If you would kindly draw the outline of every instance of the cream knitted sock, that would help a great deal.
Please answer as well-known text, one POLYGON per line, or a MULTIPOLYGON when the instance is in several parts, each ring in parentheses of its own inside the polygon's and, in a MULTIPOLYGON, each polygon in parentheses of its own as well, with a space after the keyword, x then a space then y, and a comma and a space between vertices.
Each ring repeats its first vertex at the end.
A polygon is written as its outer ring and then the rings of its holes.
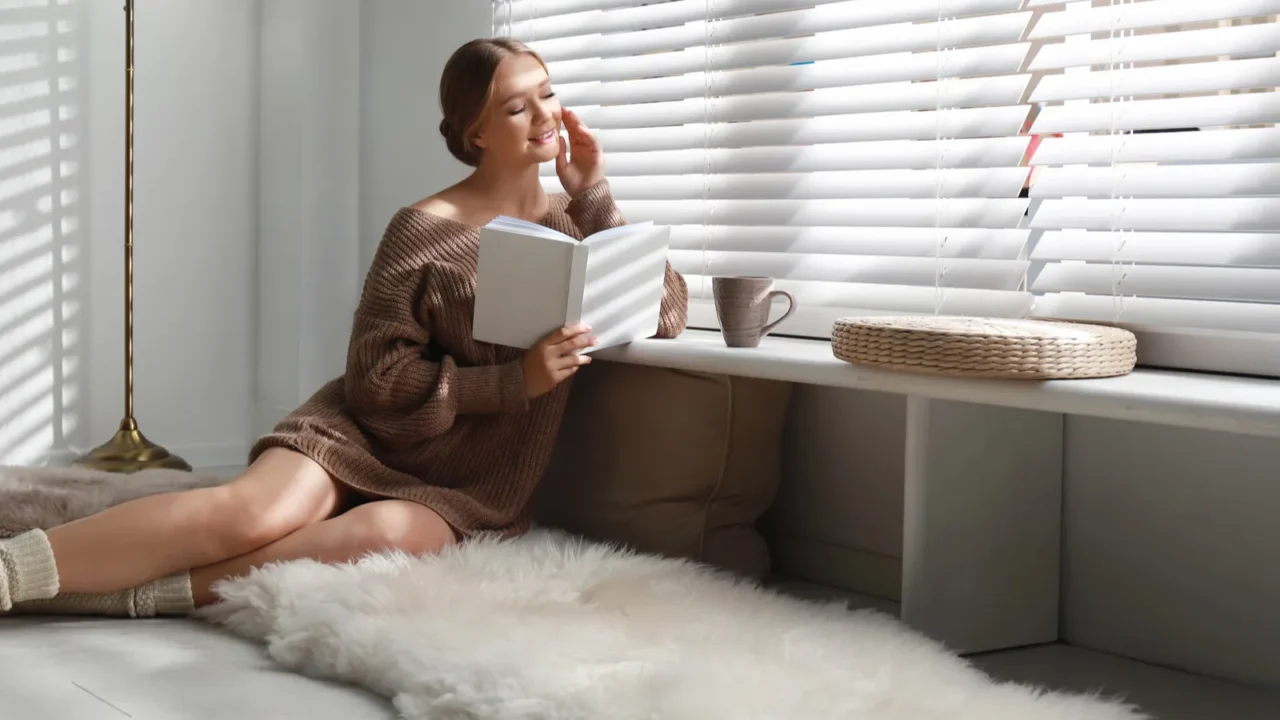
POLYGON ((18 602, 47 599, 56 595, 59 588, 59 579, 52 551, 46 535, 42 530, 34 529, 10 538, 0 540, 0 612, 8 611, 18 602))
POLYGON ((189 571, 182 571, 150 583, 152 608, 154 616, 183 616, 188 615, 194 611, 193 590, 189 571))
POLYGON ((32 615, 71 615, 125 618, 147 618, 159 616, 180 616, 190 614, 194 608, 189 572, 183 571, 137 587, 109 593, 70 593, 60 594, 52 598, 18 603, 13 608, 13 614, 32 615))

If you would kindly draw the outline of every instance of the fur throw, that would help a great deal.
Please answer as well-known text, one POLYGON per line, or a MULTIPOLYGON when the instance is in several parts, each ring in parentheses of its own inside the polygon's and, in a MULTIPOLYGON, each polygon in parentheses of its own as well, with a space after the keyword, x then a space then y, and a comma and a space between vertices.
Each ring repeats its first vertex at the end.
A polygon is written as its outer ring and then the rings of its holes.
POLYGON ((175 470, 149 470, 127 475, 77 468, 46 468, 0 467, 0 537, 9 537, 34 528, 46 529, 91 515, 109 507, 137 498, 162 493, 217 485, 226 482, 225 478, 199 475, 175 470))

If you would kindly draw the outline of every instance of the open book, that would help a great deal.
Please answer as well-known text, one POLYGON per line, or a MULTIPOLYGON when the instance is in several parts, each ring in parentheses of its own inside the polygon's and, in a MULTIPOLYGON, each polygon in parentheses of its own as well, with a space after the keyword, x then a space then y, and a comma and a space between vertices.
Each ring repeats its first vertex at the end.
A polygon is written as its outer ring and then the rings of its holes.
POLYGON ((671 228, 648 222, 616 226, 579 241, 552 228, 508 217, 499 217, 481 229, 472 337, 478 341, 526 349, 557 328, 582 322, 590 326, 599 343, 592 350, 624 344, 657 334, 671 228))

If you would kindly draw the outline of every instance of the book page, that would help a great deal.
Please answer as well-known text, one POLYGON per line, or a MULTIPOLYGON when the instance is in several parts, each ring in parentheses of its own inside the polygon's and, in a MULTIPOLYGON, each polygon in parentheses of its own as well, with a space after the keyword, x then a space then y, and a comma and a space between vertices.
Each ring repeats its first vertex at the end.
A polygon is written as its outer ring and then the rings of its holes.
POLYGON ((600 342, 593 351, 653 336, 657 332, 664 286, 670 228, 649 223, 615 227, 595 237, 589 245, 583 283, 582 320, 590 326, 600 342))
POLYGON ((552 242, 520 232, 486 226, 481 228, 472 333, 477 341, 525 349, 529 348, 548 333, 564 325, 569 304, 575 251, 586 250, 576 241, 563 242, 551 237, 552 242))
POLYGON ((540 224, 506 216, 498 216, 485 226, 492 229, 521 234, 544 239, 573 243, 578 241, 574 238, 546 226, 540 224))
POLYGON ((603 242, 608 242, 610 239, 624 235, 630 235, 644 231, 653 227, 652 221, 645 221, 637 223, 626 224, 606 229, 589 236, 583 240, 583 244, 592 245, 603 242))

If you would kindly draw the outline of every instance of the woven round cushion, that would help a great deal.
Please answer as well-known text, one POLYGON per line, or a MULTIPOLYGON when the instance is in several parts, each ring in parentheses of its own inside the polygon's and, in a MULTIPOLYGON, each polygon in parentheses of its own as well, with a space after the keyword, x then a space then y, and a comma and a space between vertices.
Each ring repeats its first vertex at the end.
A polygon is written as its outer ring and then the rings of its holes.
POLYGON ((1054 321, 936 316, 893 316, 839 319, 831 332, 834 356, 849 363, 914 372, 988 378, 1041 379, 1110 377, 1130 373, 1136 364, 1136 339, 1132 332, 1113 327, 1054 321))

